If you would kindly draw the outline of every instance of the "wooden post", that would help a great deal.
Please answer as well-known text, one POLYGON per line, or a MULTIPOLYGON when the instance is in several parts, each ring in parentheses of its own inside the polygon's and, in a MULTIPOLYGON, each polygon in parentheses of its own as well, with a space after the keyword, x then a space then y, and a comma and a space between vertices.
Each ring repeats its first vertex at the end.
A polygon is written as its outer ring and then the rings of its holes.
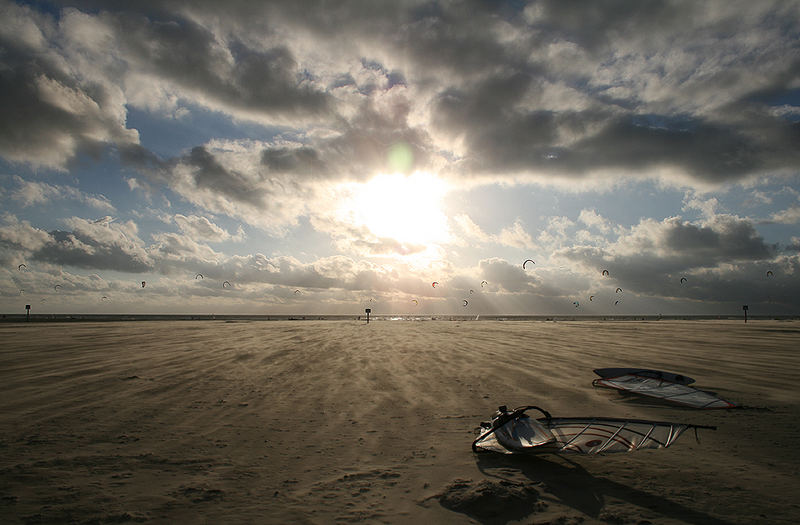
POLYGON ((31 306, 32 305, 28 304, 25 306, 26 310, 26 322, 29 322, 30 320, 30 310, 31 306))
POLYGON ((743 305, 744 317, 744 321, 746 324, 747 320, 748 305, 743 305))
POLYGON ((366 315, 366 319, 367 325, 369 322, 369 316, 371 312, 371 310, 370 308, 366 308, 365 311, 366 315))

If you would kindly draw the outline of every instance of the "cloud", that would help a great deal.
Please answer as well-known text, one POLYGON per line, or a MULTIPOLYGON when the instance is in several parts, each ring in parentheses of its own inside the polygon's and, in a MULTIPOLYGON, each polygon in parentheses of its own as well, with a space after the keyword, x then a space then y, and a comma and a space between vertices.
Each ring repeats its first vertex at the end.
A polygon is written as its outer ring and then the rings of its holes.
POLYGON ((28 206, 45 204, 57 199, 70 199, 78 201, 87 206, 92 207, 103 211, 116 212, 115 208, 104 195, 95 195, 85 193, 74 187, 62 185, 55 185, 39 182, 33 182, 27 181, 18 176, 12 177, 18 186, 18 188, 10 194, 15 200, 21 202, 23 206, 28 207, 28 206))
POLYGON ((50 17, 33 11, 29 7, 3 1, 0 28, 0 43, 4 50, 0 63, 0 113, 3 125, 0 134, 0 155, 10 161, 51 168, 63 169, 79 152, 96 153, 103 144, 130 144, 138 142, 138 132, 125 128, 125 108, 119 87, 108 79, 94 73, 94 66, 81 62, 80 43, 72 39, 76 35, 68 31, 70 14, 58 23, 50 17))
POLYGON ((769 222, 781 224, 796 224, 800 223, 800 206, 796 205, 793 205, 788 208, 774 213, 770 217, 769 222))
POLYGON ((610 222, 599 214, 594 210, 582 209, 577 219, 588 227, 594 228, 603 233, 607 233, 611 231, 612 228, 610 222))
POLYGON ((240 226, 235 236, 231 234, 222 228, 211 222, 208 218, 194 215, 187 216, 180 214, 174 214, 173 219, 183 233, 190 237, 207 241, 218 242, 229 240, 240 241, 244 239, 244 232, 240 226))
POLYGON ((135 273, 152 271, 152 261, 146 252, 144 244, 138 236, 138 229, 132 221, 121 223, 100 223, 76 217, 62 220, 72 231, 57 230, 50 232, 48 242, 32 253, 31 259, 58 265, 62 265, 89 269, 112 270, 135 273))
POLYGON ((2 217, 2 225, 0 225, 0 247, 21 251, 25 254, 39 250, 49 242, 50 238, 47 233, 32 226, 29 222, 24 220, 20 221, 17 217, 6 212, 2 217))

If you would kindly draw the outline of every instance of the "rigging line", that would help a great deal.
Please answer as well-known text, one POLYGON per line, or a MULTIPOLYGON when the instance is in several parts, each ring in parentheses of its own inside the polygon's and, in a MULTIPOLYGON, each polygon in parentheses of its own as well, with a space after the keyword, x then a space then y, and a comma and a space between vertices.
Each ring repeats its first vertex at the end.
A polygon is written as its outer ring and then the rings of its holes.
POLYGON ((598 454, 602 452, 608 445, 624 428, 627 424, 629 422, 625 421, 617 430, 594 454, 598 454))

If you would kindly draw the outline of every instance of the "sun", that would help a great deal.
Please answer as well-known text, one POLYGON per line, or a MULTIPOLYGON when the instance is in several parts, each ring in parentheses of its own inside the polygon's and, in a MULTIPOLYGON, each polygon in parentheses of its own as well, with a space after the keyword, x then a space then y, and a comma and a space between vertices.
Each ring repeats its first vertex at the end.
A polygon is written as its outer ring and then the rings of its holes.
POLYGON ((446 183, 434 175, 426 172, 415 172, 409 175, 397 174, 379 174, 367 182, 354 187, 349 211, 354 222, 358 225, 366 227, 377 237, 394 239, 402 243, 422 245, 445 242, 449 235, 446 216, 442 209, 443 198, 448 190, 446 183))

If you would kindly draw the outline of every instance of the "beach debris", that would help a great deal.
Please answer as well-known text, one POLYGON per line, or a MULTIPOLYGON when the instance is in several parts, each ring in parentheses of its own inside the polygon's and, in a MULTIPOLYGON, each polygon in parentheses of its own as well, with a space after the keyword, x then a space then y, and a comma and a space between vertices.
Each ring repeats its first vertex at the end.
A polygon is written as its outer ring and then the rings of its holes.
POLYGON ((602 373, 595 371, 602 378, 592 381, 593 386, 609 388, 649 397, 656 398, 686 406, 702 409, 737 408, 735 404, 720 398, 711 393, 687 385, 695 381, 682 375, 659 371, 645 370, 621 369, 622 373, 616 376, 612 375, 603 376, 606 372, 602 373))
POLYGON ((681 423, 600 417, 576 417, 554 418, 545 410, 536 406, 522 406, 510 411, 504 406, 500 406, 490 422, 482 422, 477 431, 478 435, 471 445, 474 452, 488 451, 506 454, 574 453, 590 455, 619 452, 630 452, 641 449, 656 449, 670 447, 687 429, 716 429, 716 427, 681 423), (545 416, 536 420, 525 413, 530 410, 537 410, 545 416))
POLYGON ((535 264, 535 260, 534 262, 532 259, 528 259, 524 261, 522 266, 524 270, 526 268, 526 264, 529 262, 535 264))

